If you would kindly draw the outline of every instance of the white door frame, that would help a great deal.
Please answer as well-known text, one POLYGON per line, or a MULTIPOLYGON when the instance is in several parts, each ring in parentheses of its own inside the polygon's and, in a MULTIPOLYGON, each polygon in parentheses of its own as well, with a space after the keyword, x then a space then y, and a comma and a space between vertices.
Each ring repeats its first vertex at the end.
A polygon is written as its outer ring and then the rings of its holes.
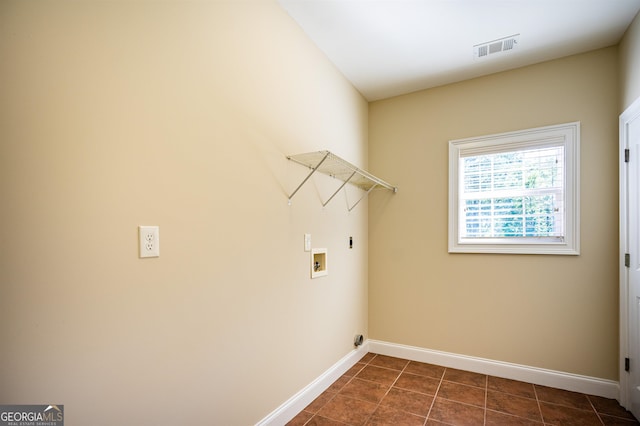
MULTIPOLYGON (((628 409, 630 408, 629 393, 629 375, 625 368, 625 360, 629 355, 629 336, 628 332, 629 316, 628 310, 629 280, 629 271, 625 264, 625 254, 629 253, 628 218, 628 168, 625 162, 625 151, 628 147, 628 124, 640 115, 640 98, 637 98, 619 117, 619 149, 620 153, 619 184, 619 221, 620 236, 619 241, 620 245, 619 280, 619 309, 620 313, 619 332, 620 353, 619 368, 619 380, 620 394, 619 401, 622 406, 628 409)), ((640 155, 635 152, 631 155, 640 155)))

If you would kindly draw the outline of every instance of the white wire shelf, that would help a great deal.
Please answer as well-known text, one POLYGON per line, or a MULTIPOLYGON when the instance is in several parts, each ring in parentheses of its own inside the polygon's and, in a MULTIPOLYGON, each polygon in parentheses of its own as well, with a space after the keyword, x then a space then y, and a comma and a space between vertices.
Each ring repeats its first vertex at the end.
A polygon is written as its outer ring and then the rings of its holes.
POLYGON ((293 155, 286 158, 312 170, 288 198, 290 203, 292 198, 314 173, 317 172, 330 176, 343 182, 327 201, 323 202, 323 206, 326 206, 347 183, 351 184, 365 191, 364 195, 359 199, 352 206, 348 206, 349 212, 367 195, 376 188, 383 188, 396 193, 398 188, 357 167, 327 150, 293 155))

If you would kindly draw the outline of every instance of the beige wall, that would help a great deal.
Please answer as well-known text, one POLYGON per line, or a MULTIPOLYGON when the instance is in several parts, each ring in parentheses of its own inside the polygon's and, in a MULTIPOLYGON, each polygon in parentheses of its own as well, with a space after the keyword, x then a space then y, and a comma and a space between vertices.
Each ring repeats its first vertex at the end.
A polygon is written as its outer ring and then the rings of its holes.
POLYGON ((620 73, 621 95, 621 107, 620 112, 624 111, 633 101, 640 97, 640 14, 638 14, 629 27, 619 45, 620 55, 620 73))
POLYGON ((378 193, 369 198, 369 332, 373 339, 603 378, 617 380, 618 324, 618 201, 617 134, 618 86, 618 48, 614 47, 371 103, 369 108, 370 168, 400 187, 393 199, 378 193), (581 121, 581 256, 447 254, 447 149, 449 140, 569 122, 581 121))
POLYGON ((285 155, 327 148, 365 168, 367 156, 367 104, 275 2, 88 2, 4 0, 0 5, 0 260, 0 399, 1 403, 64 403, 69 425, 162 424, 249 425, 261 419, 351 351, 354 333, 367 333, 367 202, 348 213, 343 194, 323 209, 319 200, 334 183, 318 177, 306 185, 288 207, 287 196, 306 175, 306 169, 286 161, 285 155), (137 258, 137 225, 160 225, 161 255, 157 260, 137 258), (311 280, 309 254, 303 251, 303 233, 312 233, 313 246, 329 248, 329 276, 311 280), (354 236, 355 249, 347 249, 348 236, 354 236))

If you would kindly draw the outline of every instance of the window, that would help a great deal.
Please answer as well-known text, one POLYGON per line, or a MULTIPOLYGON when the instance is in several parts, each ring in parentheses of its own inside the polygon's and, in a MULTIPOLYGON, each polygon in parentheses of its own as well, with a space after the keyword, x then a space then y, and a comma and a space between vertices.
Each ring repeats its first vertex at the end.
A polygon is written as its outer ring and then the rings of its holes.
POLYGON ((482 253, 564 254, 579 255, 579 140, 580 122, 565 124, 487 136, 449 141, 449 252, 482 253))

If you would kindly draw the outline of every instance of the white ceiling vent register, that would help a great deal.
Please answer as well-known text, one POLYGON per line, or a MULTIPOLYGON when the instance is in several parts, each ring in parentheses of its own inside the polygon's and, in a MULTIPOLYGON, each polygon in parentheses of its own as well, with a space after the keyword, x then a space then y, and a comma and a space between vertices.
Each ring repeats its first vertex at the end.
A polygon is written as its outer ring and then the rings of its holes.
POLYGON ((520 34, 516 34, 510 36, 495 40, 479 44, 474 46, 474 59, 481 59, 486 58, 495 54, 502 52, 506 52, 514 50, 518 44, 520 34))

